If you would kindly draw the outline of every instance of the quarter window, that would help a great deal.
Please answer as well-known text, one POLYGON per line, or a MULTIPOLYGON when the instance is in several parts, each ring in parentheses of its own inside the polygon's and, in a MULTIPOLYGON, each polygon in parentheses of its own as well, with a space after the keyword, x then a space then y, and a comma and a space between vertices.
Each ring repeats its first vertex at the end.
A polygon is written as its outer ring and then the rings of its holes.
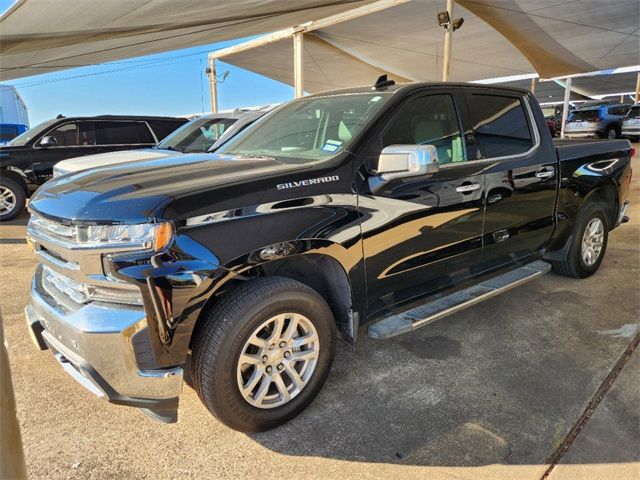
POLYGON ((514 97, 482 94, 472 94, 467 97, 474 124, 475 136, 481 158, 491 158, 523 154, 532 148, 534 143, 522 100, 514 97))
POLYGON ((146 123, 142 122, 118 121, 100 121, 95 123, 97 144, 102 145, 135 144, 154 144, 156 143, 146 123))
POLYGON ((387 146, 400 144, 421 145, 433 145, 437 149, 439 163, 445 164, 464 161, 464 152, 460 130, 454 102, 452 96, 448 94, 430 95, 411 99, 402 106, 391 121, 382 135, 382 148, 387 146))

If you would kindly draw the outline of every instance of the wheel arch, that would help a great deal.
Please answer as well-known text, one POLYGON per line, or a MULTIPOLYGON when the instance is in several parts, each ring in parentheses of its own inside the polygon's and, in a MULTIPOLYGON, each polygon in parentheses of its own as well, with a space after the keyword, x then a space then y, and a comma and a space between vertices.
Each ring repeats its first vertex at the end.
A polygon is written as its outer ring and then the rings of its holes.
POLYGON ((27 183, 27 179, 26 175, 21 170, 14 168, 8 168, 4 167, 0 169, 0 177, 7 178, 13 180, 19 184, 23 190, 27 198, 29 195, 29 191, 27 183))
POLYGON ((619 201, 616 187, 610 184, 607 184, 594 189, 586 195, 582 203, 581 208, 582 208, 589 203, 594 202, 600 205, 605 211, 607 218, 609 231, 615 226, 617 219, 619 208, 619 201))
POLYGON ((345 253, 347 249, 331 242, 321 241, 323 248, 314 241, 293 241, 264 247, 237 259, 224 267, 230 272, 216 287, 205 305, 202 309, 194 326, 190 343, 192 344, 200 323, 211 309, 224 297, 232 293, 240 285, 255 278, 269 276, 279 276, 299 281, 316 291, 327 303, 333 312, 339 334, 347 343, 354 344, 357 336, 358 320, 356 293, 344 262, 346 258, 340 253, 345 253), (290 254, 262 259, 261 254, 275 250, 286 251, 287 246, 290 250, 290 254))

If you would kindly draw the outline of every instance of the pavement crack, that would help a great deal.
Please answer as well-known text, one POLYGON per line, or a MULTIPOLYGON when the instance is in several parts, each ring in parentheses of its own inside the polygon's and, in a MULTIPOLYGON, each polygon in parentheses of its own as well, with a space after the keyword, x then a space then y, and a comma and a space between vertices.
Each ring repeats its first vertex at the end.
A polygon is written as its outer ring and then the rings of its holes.
POLYGON ((620 373, 631 357, 633 353, 640 343, 640 330, 636 334, 623 353, 607 376, 601 384, 575 423, 562 442, 550 456, 545 463, 550 465, 540 478, 540 480, 547 479, 561 459, 566 453, 573 443, 580 432, 584 427, 620 373))

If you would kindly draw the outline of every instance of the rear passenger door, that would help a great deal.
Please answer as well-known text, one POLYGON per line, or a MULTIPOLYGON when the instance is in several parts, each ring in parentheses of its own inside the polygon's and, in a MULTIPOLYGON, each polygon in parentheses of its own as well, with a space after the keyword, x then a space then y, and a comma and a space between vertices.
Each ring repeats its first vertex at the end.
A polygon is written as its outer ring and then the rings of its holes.
POLYGON ((536 119, 526 94, 482 88, 464 90, 472 122, 475 139, 472 155, 484 165, 486 197, 484 223, 482 271, 521 262, 537 255, 550 238, 554 224, 553 217, 556 198, 558 176, 555 150, 541 115, 536 119), (545 136, 542 142, 541 131, 545 136))
POLYGON ((95 120, 96 143, 106 151, 141 148, 146 148, 155 145, 156 140, 147 123, 143 121, 111 120, 95 120))
POLYGON ((483 177, 481 167, 468 160, 464 143, 464 129, 461 114, 464 109, 464 100, 457 89, 431 88, 424 93, 415 94, 396 107, 395 112, 379 133, 374 133, 371 147, 366 154, 369 172, 374 169, 383 146, 406 144, 435 145, 441 169, 436 173, 384 181, 370 172, 366 186, 370 189, 359 196, 370 315, 397 304, 457 286, 471 276, 480 258, 483 215, 483 177))

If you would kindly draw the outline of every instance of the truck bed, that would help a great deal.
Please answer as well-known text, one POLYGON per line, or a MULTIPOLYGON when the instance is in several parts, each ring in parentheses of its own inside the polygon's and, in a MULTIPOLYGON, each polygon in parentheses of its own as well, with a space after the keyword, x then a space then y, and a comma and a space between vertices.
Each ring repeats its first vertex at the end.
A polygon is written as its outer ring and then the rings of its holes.
POLYGON ((602 156, 608 154, 627 151, 631 148, 629 140, 623 139, 618 139, 614 140, 604 139, 600 140, 588 139, 554 139, 554 144, 558 153, 558 157, 560 161, 581 158, 585 158, 595 156, 602 156))

